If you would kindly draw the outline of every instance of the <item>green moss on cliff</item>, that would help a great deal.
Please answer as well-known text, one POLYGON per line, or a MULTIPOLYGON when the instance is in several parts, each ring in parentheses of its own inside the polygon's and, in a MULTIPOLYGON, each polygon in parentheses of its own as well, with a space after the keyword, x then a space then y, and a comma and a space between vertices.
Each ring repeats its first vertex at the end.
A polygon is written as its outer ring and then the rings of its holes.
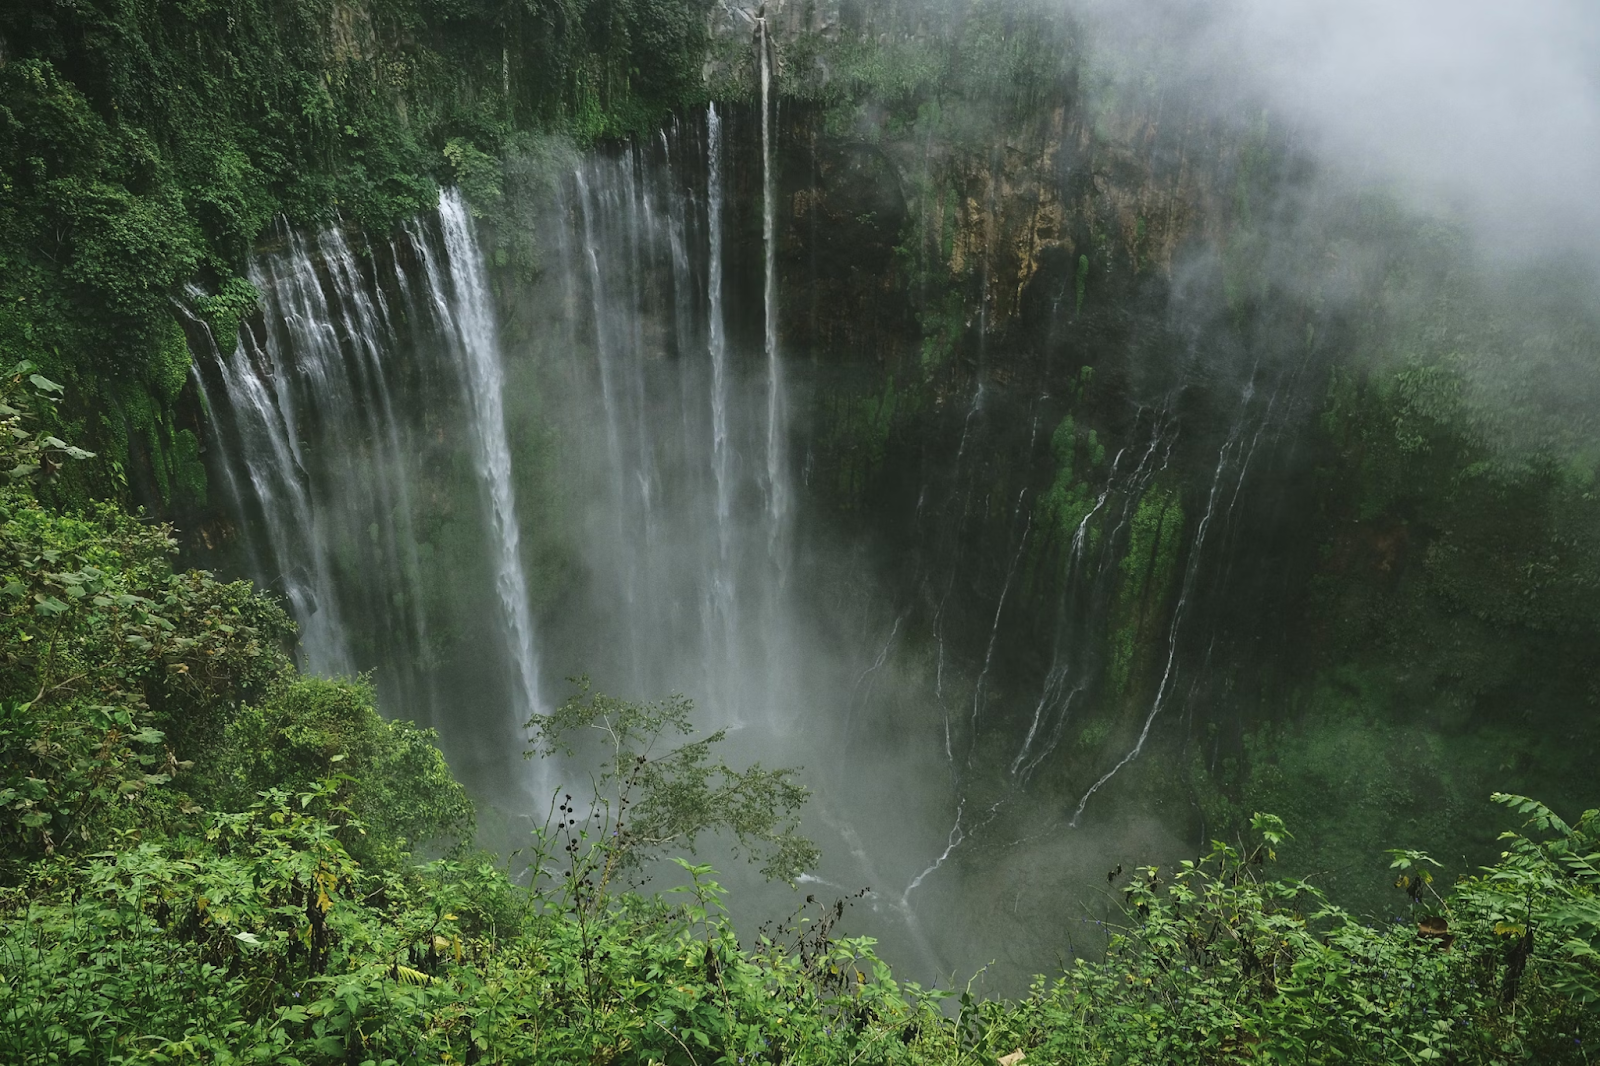
POLYGON ((1047 522, 1051 542, 1060 556, 1063 568, 1070 563, 1071 547, 1082 526, 1087 546, 1098 540, 1099 530, 1084 525, 1094 508, 1097 493, 1083 476, 1085 469, 1094 466, 1093 457, 1099 447, 1092 429, 1081 439, 1071 414, 1063 416, 1051 437, 1051 448, 1055 463, 1055 475, 1052 485, 1041 497, 1041 507, 1047 522))
MULTIPOLYGON (((1051 486, 1041 494, 1039 510, 1047 535, 1039 540, 1039 551, 1053 553, 1059 562, 1063 582, 1077 557, 1075 548, 1081 535, 1083 554, 1092 557, 1100 541, 1101 528, 1090 520, 1100 496, 1099 482, 1105 460, 1105 449, 1095 429, 1080 427, 1070 413, 1063 416, 1052 433, 1050 447, 1054 470, 1051 486)), ((1081 367, 1070 394, 1080 404, 1093 378, 1092 367, 1081 367)))
POLYGON ((825 442, 838 478, 838 498, 850 505, 860 500, 868 490, 873 478, 882 469, 892 433, 900 420, 915 412, 918 406, 916 393, 897 388, 892 374, 884 384, 881 391, 864 395, 837 395, 829 405, 829 427, 825 442))
POLYGON ((260 296, 254 285, 244 278, 235 276, 227 278, 214 293, 196 298, 196 309, 206 321, 219 347, 225 347, 232 344, 242 322, 256 310, 260 296))
POLYGON ((924 373, 931 375, 943 367, 957 351, 961 339, 967 328, 966 311, 960 293, 952 289, 945 291, 938 302, 924 309, 918 316, 923 335, 920 352, 924 373))
POLYGON ((1108 634, 1108 679, 1114 693, 1127 692, 1142 652, 1158 640, 1163 631, 1183 543, 1185 515, 1177 490, 1158 484, 1148 489, 1138 502, 1129 525, 1128 548, 1119 564, 1119 581, 1108 634))

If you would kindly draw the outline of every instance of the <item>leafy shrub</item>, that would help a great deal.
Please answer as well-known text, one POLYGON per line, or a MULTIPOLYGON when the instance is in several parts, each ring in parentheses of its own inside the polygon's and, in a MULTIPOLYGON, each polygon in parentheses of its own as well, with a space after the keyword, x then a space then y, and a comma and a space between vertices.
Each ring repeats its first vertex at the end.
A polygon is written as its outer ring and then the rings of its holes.
POLYGON ((175 546, 169 527, 145 524, 106 503, 79 514, 62 513, 39 502, 34 487, 71 460, 90 456, 45 432, 24 428, 53 402, 61 387, 22 365, 0 379, 0 469, 10 469, 0 494, 0 807, 8 813, 0 828, 0 870, 61 848, 91 851, 108 844, 111 830, 136 824, 148 790, 173 778, 222 729, 241 695, 270 678, 285 660, 278 646, 293 628, 281 609, 254 594, 248 583, 221 584, 202 572, 173 573, 169 561, 175 546))
MULTIPOLYGON (((1021 1041, 1068 1061, 1213 1063, 1249 1057, 1271 1062, 1358 1062, 1556 1063, 1585 1061, 1581 1038, 1595 1019, 1588 1007, 1600 967, 1565 938, 1591 943, 1600 935, 1600 912, 1584 911, 1579 898, 1594 906, 1596 881, 1573 885, 1558 857, 1594 846, 1594 837, 1580 834, 1543 843, 1517 833, 1505 834, 1511 846, 1502 862, 1443 897, 1433 894, 1424 871, 1432 861, 1416 852, 1395 852, 1395 866, 1412 902, 1411 920, 1374 928, 1333 904, 1309 882, 1264 880, 1256 873, 1288 834, 1276 817, 1256 815, 1260 844, 1243 851, 1219 842, 1203 861, 1181 863, 1167 880, 1155 867, 1139 870, 1125 892, 1132 925, 1113 940, 1104 964, 1081 962, 1051 987, 1041 982, 1006 1023, 1021 1041), (1072 1048, 1096 1047, 1099 1056, 1070 1057, 1072 1048), (1506 924, 1508 905, 1524 924, 1506 924), (1558 932, 1557 914, 1575 923, 1558 932), (1566 890, 1553 890, 1553 878, 1568 880, 1566 890)), ((1532 801, 1498 797, 1542 812, 1532 801)), ((1593 811, 1579 825, 1593 826, 1593 811)))
POLYGON ((521 888, 491 866, 439 861, 403 876, 354 863, 345 847, 361 830, 330 778, 297 795, 274 789, 241 814, 216 814, 165 844, 148 841, 76 862, 39 863, 26 885, 0 899, 0 1049, 10 1061, 98 1062, 137 1047, 148 1061, 445 1062, 872 1063, 989 1062, 1021 1050, 1026 1061, 1095 1066, 1130 1063, 1581 1063, 1596 1014, 1594 811, 1570 826, 1530 799, 1500 798, 1532 816, 1532 834, 1509 833, 1506 859, 1443 897, 1414 876, 1430 865, 1425 855, 1395 853, 1416 920, 1373 928, 1327 902, 1312 885, 1259 876, 1286 831, 1275 818, 1256 816, 1260 843, 1245 849, 1219 844, 1205 860, 1137 871, 1126 891, 1128 921, 1102 962, 1084 961, 1017 1001, 980 1001, 965 993, 950 1013, 938 1007, 944 995, 897 983, 866 940, 832 937, 833 909, 797 923, 798 939, 741 945, 709 867, 688 865, 680 901, 601 890, 593 876, 619 844, 564 820, 535 836, 536 866, 552 876, 521 888))
MULTIPOLYGON (((598 739, 602 752, 592 797, 588 800, 589 818, 580 834, 603 885, 617 869, 631 868, 679 849, 693 853, 699 834, 709 832, 733 837, 736 854, 744 852, 769 880, 791 880, 817 863, 816 845, 799 835, 797 813, 810 793, 794 780, 795 769, 766 769, 757 764, 739 772, 712 753, 725 736, 723 730, 692 740, 691 702, 681 696, 643 705, 591 692, 587 679, 580 679, 578 692, 549 715, 536 715, 529 723, 537 744, 531 755, 575 755, 584 738, 598 739)), ((555 825, 576 825, 572 795, 567 796, 555 825)))
POLYGON ((437 734, 403 721, 387 721, 377 713, 373 689, 366 680, 330 680, 284 673, 259 704, 245 707, 228 727, 211 769, 213 803, 225 809, 243 809, 259 794, 275 788, 304 791, 325 778, 341 776, 340 800, 373 832, 350 843, 353 854, 382 866, 394 865, 401 854, 421 845, 443 843, 453 846, 470 837, 473 811, 464 789, 455 781, 435 743, 437 734))

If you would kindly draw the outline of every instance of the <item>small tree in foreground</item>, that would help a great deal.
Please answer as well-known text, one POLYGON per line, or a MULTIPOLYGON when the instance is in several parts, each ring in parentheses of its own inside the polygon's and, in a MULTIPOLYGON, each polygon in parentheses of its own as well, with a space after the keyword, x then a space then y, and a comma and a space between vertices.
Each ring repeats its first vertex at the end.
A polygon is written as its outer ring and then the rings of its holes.
POLYGON ((597 904, 616 875, 663 856, 669 850, 693 853, 701 833, 722 834, 732 839, 735 854, 757 864, 767 879, 791 881, 817 862, 818 847, 799 833, 798 814, 810 792, 795 780, 796 768, 766 769, 758 763, 736 771, 713 752, 727 734, 723 729, 695 739, 691 701, 679 694, 657 702, 638 703, 592 692, 587 678, 577 680, 578 691, 553 712, 530 719, 535 745, 526 756, 576 755, 585 736, 601 741, 603 755, 591 781, 590 808, 583 819, 571 793, 554 799, 541 839, 552 844, 559 838, 570 857, 594 867, 577 881, 597 904))

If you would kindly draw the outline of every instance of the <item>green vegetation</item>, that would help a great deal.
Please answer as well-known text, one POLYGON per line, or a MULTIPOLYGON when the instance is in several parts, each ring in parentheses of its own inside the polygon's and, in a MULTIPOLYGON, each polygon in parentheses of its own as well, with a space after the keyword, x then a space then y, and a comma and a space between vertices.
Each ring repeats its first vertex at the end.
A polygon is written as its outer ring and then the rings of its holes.
POLYGON ((1176 492, 1158 483, 1146 491, 1136 506, 1129 524, 1128 548, 1119 565, 1119 581, 1111 618, 1108 677, 1114 692, 1125 693, 1135 673, 1135 658, 1157 644, 1166 623, 1179 557, 1184 545, 1185 515, 1176 492))
POLYGON ((173 573, 168 561, 175 546, 169 528, 146 525, 108 503, 68 514, 42 506, 35 497, 35 485, 60 476, 61 465, 89 456, 38 427, 61 388, 24 364, 7 375, 0 408, 6 434, 0 445, 0 467, 10 470, 0 496, 0 600, 2 636, 0 744, 4 746, 5 869, 45 856, 96 852, 145 821, 161 822, 174 812, 160 789, 222 730, 230 707, 264 686, 285 662, 279 645, 292 629, 284 612, 242 583, 222 584, 203 573, 173 573))
MULTIPOLYGON (((1099 496, 1092 482, 1104 466, 1105 450, 1093 428, 1081 432, 1071 414, 1062 417, 1051 437, 1051 454, 1054 461, 1054 473, 1051 485, 1040 498, 1040 509, 1047 523, 1046 549, 1056 552, 1064 581, 1076 559, 1074 546, 1082 535, 1082 550, 1092 554, 1098 544, 1101 533, 1099 526, 1089 522, 1099 496)), ((1092 378, 1091 368, 1082 367, 1075 396, 1080 401, 1092 378)))
POLYGON ((470 851, 471 808, 425 731, 378 717, 368 683, 297 677, 281 650, 291 625, 248 585, 170 569, 171 535, 107 505, 64 511, 39 490, 68 463, 94 459, 40 427, 62 387, 22 365, 0 387, 0 590, 6 606, 0 697, 6 819, 0 861, 0 1056, 19 1063, 276 1063, 989 1063, 1020 1051, 1028 1061, 1104 1065, 1135 1062, 1584 1063, 1600 989, 1600 811, 1569 824, 1532 799, 1496 797, 1528 820, 1526 832, 1505 833, 1501 862, 1439 894, 1423 853, 1391 853, 1409 917, 1379 929, 1359 922, 1307 882, 1263 879, 1261 869, 1290 838, 1279 819, 1255 815, 1249 848, 1218 843, 1204 860, 1134 874, 1104 959, 1082 960, 1017 1001, 982 1001, 897 982, 866 939, 835 934, 843 904, 800 914, 792 926, 742 942, 709 867, 677 859, 685 883, 655 896, 632 887, 704 833, 722 832, 770 876, 792 877, 817 859, 794 820, 805 793, 788 770, 733 770, 713 755, 721 734, 694 739, 685 700, 639 705, 580 691, 534 726, 541 752, 591 759, 592 795, 559 795, 512 869, 470 851), (424 845, 445 858, 422 863, 411 856, 424 845))
POLYGON ((826 110, 829 132, 859 137, 900 136, 921 120, 967 144, 986 144, 995 131, 991 123, 1014 125, 1031 119, 1037 106, 1074 80, 1080 53, 1076 28, 1049 5, 1031 1, 1007 4, 984 0, 976 3, 929 4, 913 9, 861 5, 845 9, 841 33, 807 33, 784 45, 785 94, 826 110))
POLYGON ((339 794, 343 804, 369 831, 347 842, 352 856, 369 866, 394 867, 411 848, 445 839, 470 839, 473 807, 434 747, 435 734, 403 721, 386 721, 377 714, 373 691, 366 681, 333 681, 285 673, 264 694, 260 704, 241 707, 226 727, 217 752, 208 760, 203 791, 223 808, 245 810, 263 793, 275 788, 300 793, 314 790, 324 780, 348 777, 348 787, 339 794))
MULTIPOLYGON (((679 848, 693 853, 699 833, 722 832, 769 878, 790 881, 816 864, 816 846, 799 834, 796 814, 808 795, 788 769, 766 770, 758 764, 739 772, 711 754, 726 735, 722 730, 692 741, 691 703, 681 695, 659 703, 637 704, 590 692, 587 679, 579 681, 577 693, 554 711, 531 720, 537 746, 528 755, 577 757, 585 739, 597 742, 601 749, 589 804, 594 825, 587 830, 598 842, 592 857, 603 859, 599 890, 618 872, 636 869, 679 848)), ((576 824, 571 795, 563 805, 568 828, 576 824)))
MULTIPOLYGON (((1584 269, 1571 264, 1535 264, 1488 275, 1471 264, 1461 233, 1398 215, 1391 205, 1364 199, 1343 220, 1350 244, 1379 254, 1356 300, 1359 310, 1328 376, 1315 443, 1315 567, 1305 607, 1307 670, 1282 688, 1272 707, 1252 711, 1226 789, 1237 810, 1270 809, 1294 818, 1308 844, 1285 852, 1299 869, 1331 871, 1351 902, 1373 882, 1370 857, 1378 841, 1399 841, 1483 860, 1494 853, 1493 831, 1478 814, 1477 798, 1492 788, 1547 791, 1588 807, 1597 801, 1591 763, 1598 749, 1593 649, 1600 627, 1595 590, 1600 574, 1600 498, 1592 490, 1597 458, 1590 407, 1600 388, 1593 356, 1600 338, 1584 269)), ((1306 331, 1308 349, 1331 343, 1306 331)))
POLYGON ((882 469, 897 417, 904 418, 919 399, 917 392, 898 391, 892 374, 883 384, 881 394, 850 395, 841 387, 830 405, 829 420, 831 431, 829 442, 838 471, 838 497, 845 502, 864 499, 874 476, 882 469))

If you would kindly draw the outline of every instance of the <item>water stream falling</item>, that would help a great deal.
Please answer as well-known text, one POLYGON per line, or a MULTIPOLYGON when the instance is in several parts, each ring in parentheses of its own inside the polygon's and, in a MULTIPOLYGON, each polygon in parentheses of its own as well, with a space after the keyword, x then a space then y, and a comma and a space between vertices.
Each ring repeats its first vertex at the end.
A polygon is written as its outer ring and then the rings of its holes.
POLYGON ((233 348, 207 343, 195 371, 216 424, 214 457, 241 535, 244 565, 262 587, 280 592, 299 625, 301 655, 308 671, 332 677, 373 669, 386 713, 425 722, 489 720, 490 728, 454 731, 447 739, 467 763, 498 763, 498 776, 521 781, 521 724, 540 707, 538 664, 502 398, 505 387, 493 308, 470 217, 458 192, 445 192, 433 231, 419 219, 392 241, 355 241, 337 225, 310 235, 279 225, 276 242, 249 262, 249 277, 261 295, 261 316, 242 327, 233 348), (444 561, 438 553, 475 534, 482 548, 444 561), (476 596, 495 603, 499 620, 485 619, 473 604, 476 596))
POLYGON ((1206 508, 1188 548, 1188 557, 1176 604, 1169 623, 1165 658, 1159 685, 1134 745, 1117 763, 1096 780, 1081 797, 1068 824, 1076 828, 1091 798, 1119 772, 1142 753, 1152 727, 1173 690, 1182 626, 1202 560, 1207 534, 1216 508, 1218 492, 1224 472, 1238 439, 1238 426, 1222 447, 1207 499, 1206 508))
MULTIPOLYGON (((459 357, 472 416, 471 424, 480 477, 486 490, 490 519, 490 549, 495 561, 495 585, 505 622, 505 637, 515 666, 520 700, 513 710, 519 723, 542 710, 538 690, 538 672, 527 583, 520 551, 520 532, 511 477, 511 455, 507 437, 502 398, 505 384, 493 311, 468 211, 457 190, 447 190, 442 197, 439 211, 445 251, 451 275, 453 302, 436 302, 441 323, 450 323, 452 338, 459 341, 459 357)), ((416 247, 427 268, 432 293, 439 294, 444 287, 424 241, 416 247)))
POLYGON ((714 102, 708 105, 706 158, 707 170, 707 343, 710 366, 711 462, 714 486, 714 517, 716 532, 716 564, 712 572, 707 603, 713 625, 719 629, 725 646, 733 653, 736 624, 737 590, 730 562, 733 535, 731 503, 732 481, 728 404, 729 378, 727 329, 723 309, 723 159, 722 122, 714 102))
MULTIPOLYGON (((1032 512, 1030 511, 1024 524, 997 600, 995 613, 983 659, 983 664, 974 687, 972 711, 969 726, 970 736, 968 762, 971 760, 971 745, 976 743, 980 718, 983 710, 986 685, 992 667, 1007 599, 1009 595, 1021 560, 1028 544, 1028 535, 1032 527, 1032 512)), ((1026 493, 1024 489, 1019 493, 1013 517, 1013 523, 1022 512, 1026 493)))
MULTIPOLYGON (((752 201, 731 202, 726 114, 713 104, 699 121, 672 123, 660 136, 589 156, 563 181, 550 223, 565 292, 551 312, 566 319, 561 351, 534 337, 531 357, 542 365, 571 365, 579 390, 565 401, 587 479, 596 489, 581 500, 582 556, 593 587, 581 631, 623 635, 622 641, 582 642, 566 651, 571 665, 613 689, 644 697, 679 690, 694 697, 710 721, 727 726, 776 723, 790 716, 793 695, 781 680, 792 671, 782 588, 790 517, 783 372, 777 344, 777 285, 774 245, 766 241, 752 258, 732 240, 752 201)), ((773 233, 773 207, 761 202, 762 230, 773 233)), ((770 188, 773 166, 765 161, 758 188, 770 188)))
POLYGON ((1134 745, 1110 768, 1095 780, 1081 796, 1067 825, 1076 829, 1092 797, 1143 752, 1153 726, 1174 693, 1185 621, 1193 606, 1198 577, 1205 563, 1208 535, 1218 511, 1220 491, 1231 464, 1234 483, 1225 518, 1229 522, 1247 476, 1255 445, 1270 425, 1277 394, 1259 414, 1254 409, 1256 370, 1252 370, 1230 429, 1218 452, 1218 458, 1205 499, 1205 509, 1187 546, 1186 559, 1175 606, 1171 609, 1159 683, 1134 745))
POLYGON ((768 377, 766 459, 769 530, 769 548, 782 575, 779 539, 789 506, 783 453, 785 408, 782 364, 779 355, 778 284, 776 258, 776 197, 774 167, 772 76, 772 46, 765 17, 756 20, 761 112, 760 120, 762 163, 762 241, 764 254, 763 297, 764 349, 768 377))
MULTIPOLYGON (((647 698, 681 690, 697 700, 706 723, 780 730, 806 706, 797 686, 806 653, 784 591, 793 537, 785 372, 779 338, 776 130, 771 41, 758 25, 761 112, 735 115, 745 151, 730 148, 727 113, 713 104, 700 121, 674 121, 653 137, 587 156, 560 182, 542 234, 552 267, 529 292, 523 313, 556 326, 504 340, 470 213, 459 192, 446 191, 435 216, 413 220, 388 240, 331 227, 308 235, 287 228, 251 262, 263 309, 234 348, 202 361, 201 378, 218 411, 217 451, 250 570, 264 586, 281 590, 300 624, 305 666, 324 675, 374 669, 385 713, 436 723, 455 764, 470 777, 498 779, 524 791, 537 786, 516 772, 524 719, 541 708, 541 666, 552 655, 559 674, 590 672, 604 691, 647 698), (556 626, 537 638, 523 516, 549 513, 557 498, 526 500, 518 488, 535 475, 515 439, 535 409, 506 366, 537 366, 556 396, 543 415, 573 464, 564 482, 582 486, 559 515, 587 584, 556 626), (735 238, 759 226, 759 247, 735 238)), ((879 657, 886 661, 895 643, 895 626, 879 657)))

